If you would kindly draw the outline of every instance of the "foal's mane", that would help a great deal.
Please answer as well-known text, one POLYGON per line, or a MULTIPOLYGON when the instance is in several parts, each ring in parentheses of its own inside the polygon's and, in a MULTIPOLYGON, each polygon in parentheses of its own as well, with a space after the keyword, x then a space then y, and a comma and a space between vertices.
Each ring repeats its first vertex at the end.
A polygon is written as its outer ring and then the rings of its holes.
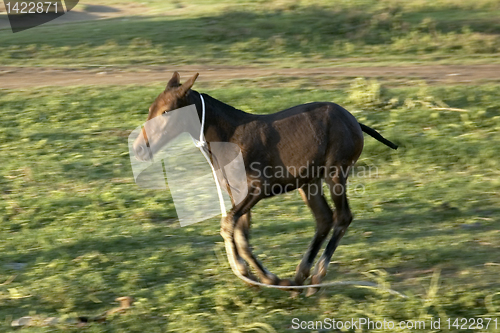
POLYGON ((198 101, 200 96, 202 96, 205 103, 206 111, 206 127, 210 124, 214 125, 219 135, 219 140, 226 141, 230 139, 236 128, 253 120, 258 116, 240 110, 217 99, 205 93, 200 93, 196 91, 192 90, 193 94, 198 101))
MULTIPOLYGON (((230 114, 239 113, 247 114, 247 113, 234 107, 223 102, 205 93, 202 93, 203 96, 206 104, 208 108, 212 108, 217 109, 222 111, 226 111, 230 114)), ((197 93, 199 92, 194 91, 197 93)))

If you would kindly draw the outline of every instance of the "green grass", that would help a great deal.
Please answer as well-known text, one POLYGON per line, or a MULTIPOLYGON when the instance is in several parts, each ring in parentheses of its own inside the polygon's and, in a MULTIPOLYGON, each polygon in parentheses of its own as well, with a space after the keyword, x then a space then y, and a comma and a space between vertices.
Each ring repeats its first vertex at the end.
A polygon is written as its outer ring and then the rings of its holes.
POLYGON ((331 2, 320 0, 308 2, 294 1, 249 3, 244 1, 230 2, 199 1, 194 3, 172 2, 161 4, 157 1, 147 3, 152 9, 147 17, 138 9, 137 16, 71 24, 42 26, 15 34, 7 29, 0 31, 0 63, 10 66, 97 66, 101 65, 126 66, 205 64, 245 65, 283 67, 309 67, 351 65, 379 65, 401 63, 498 63, 500 51, 500 26, 498 19, 500 9, 498 1, 462 1, 456 4, 451 1, 378 1, 372 0, 331 2))
MULTIPOLYGON (((223 87, 203 86, 199 89, 248 112, 267 113, 310 101, 334 101, 347 107, 362 122, 375 128, 400 145, 400 150, 392 151, 368 136, 358 166, 377 166, 379 175, 352 177, 350 185, 350 203, 356 218, 333 258, 326 281, 362 279, 385 283, 410 297, 404 300, 375 290, 348 288, 330 288, 311 298, 290 299, 286 292, 264 289, 257 291, 247 287, 233 275, 226 261, 217 217, 182 229, 178 225, 169 191, 142 190, 134 184, 128 155, 127 134, 145 120, 147 108, 162 87, 85 87, 32 89, 28 91, 0 91, 0 148, 2 152, 2 167, 0 171, 0 284, 14 276, 13 281, 0 286, 0 331, 10 331, 10 320, 26 315, 72 317, 79 315, 96 315, 112 307, 116 296, 133 296, 137 301, 134 308, 124 314, 112 316, 107 324, 90 324, 86 332, 187 332, 234 332, 239 331, 290 332, 293 318, 304 320, 367 318, 374 320, 428 320, 431 316, 443 318, 488 316, 500 319, 499 276, 500 161, 498 157, 500 122, 500 85, 429 87, 411 87, 381 90, 376 99, 360 98, 362 91, 307 89, 308 85, 282 84, 283 88, 258 87, 261 81, 226 82, 223 87), (438 111, 409 103, 426 97, 469 112, 438 111), (356 185, 365 187, 365 193, 355 193, 356 185), (384 102, 396 98, 395 102, 387 106, 384 102), (13 267, 13 263, 21 263, 21 269, 13 267)), ((252 242, 256 254, 270 270, 284 277, 291 277, 314 232, 313 218, 296 193, 261 201, 253 213, 252 242)), ((44 328, 35 327, 22 330, 28 332, 46 332, 44 328)), ((62 325, 57 330, 82 330, 69 325, 62 325)))

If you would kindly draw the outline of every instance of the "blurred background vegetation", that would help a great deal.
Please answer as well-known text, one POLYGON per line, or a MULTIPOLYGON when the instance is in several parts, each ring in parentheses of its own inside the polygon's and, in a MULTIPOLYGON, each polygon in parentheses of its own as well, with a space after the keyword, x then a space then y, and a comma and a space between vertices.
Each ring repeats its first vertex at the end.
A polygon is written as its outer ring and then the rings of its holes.
MULTIPOLYGON (((307 320, 365 318, 396 321, 441 319, 443 331, 459 331, 443 327, 447 318, 500 317, 500 226, 500 157, 500 84, 498 80, 438 83, 399 77, 398 66, 414 65, 417 78, 420 69, 452 65, 473 66, 500 64, 500 2, 491 0, 347 1, 148 1, 139 3, 107 0, 81 2, 75 9, 91 14, 106 7, 125 11, 127 15, 107 19, 48 25, 13 34, 7 29, 0 30, 0 76, 19 67, 66 68, 76 71, 109 67, 142 75, 144 70, 167 69, 165 81, 123 86, 118 80, 114 85, 53 86, 0 89, 0 332, 10 332, 12 320, 26 315, 38 320, 26 332, 81 330, 71 318, 97 315, 113 307, 116 296, 132 296, 136 301, 129 311, 111 316, 106 324, 92 323, 85 326, 87 332, 291 332, 292 318, 307 320), (146 119, 147 109, 173 72, 191 64, 210 70, 241 73, 241 79, 203 80, 203 70, 195 88, 248 112, 265 114, 310 101, 331 101, 343 105, 362 121, 401 146, 395 152, 368 137, 358 166, 376 166, 377 177, 355 176, 350 180, 349 195, 355 219, 333 258, 326 280, 367 280, 385 284, 409 296, 406 300, 372 289, 330 288, 313 297, 292 299, 285 291, 250 289, 233 275, 225 258, 218 217, 180 229, 169 192, 143 190, 135 186, 129 161, 127 136, 146 119), (395 75, 370 79, 347 77, 334 80, 316 75, 245 78, 244 71, 272 68, 360 67, 392 68, 395 75), (45 328, 38 324, 51 315, 61 319, 55 327, 45 328), (361 185, 365 192, 353 191, 361 185)), ((283 277, 291 277, 314 232, 314 220, 296 192, 259 202, 253 215, 252 242, 256 254, 270 270, 283 277)), ((492 326, 475 331, 494 332, 499 330, 492 326)))
MULTIPOLYGON (((286 67, 301 66, 315 67, 336 65, 340 62, 352 65, 401 62, 478 63, 498 63, 500 46, 500 3, 496 0, 459 1, 443 0, 400 1, 396 0, 344 0, 332 2, 322 0, 310 1, 207 1, 156 1, 142 2, 133 8, 131 1, 95 1, 100 5, 120 5, 135 15, 72 25, 68 29, 49 25, 15 34, 5 32, 0 35, 0 60, 3 65, 68 65, 77 66, 100 65, 164 65, 199 64, 262 65, 286 67)), ((97 6, 81 4, 77 8, 92 10, 97 6)))

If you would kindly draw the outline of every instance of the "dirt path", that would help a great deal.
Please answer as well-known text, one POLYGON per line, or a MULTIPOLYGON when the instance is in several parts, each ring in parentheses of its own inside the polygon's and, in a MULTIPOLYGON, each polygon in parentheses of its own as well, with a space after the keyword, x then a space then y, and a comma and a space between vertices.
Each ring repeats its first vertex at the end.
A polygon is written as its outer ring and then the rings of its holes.
POLYGON ((30 68, 0 67, 0 88, 15 89, 42 86, 106 85, 123 85, 134 84, 141 85, 159 82, 166 82, 170 77, 172 72, 176 70, 184 76, 199 72, 200 76, 199 81, 204 82, 234 79, 248 79, 266 77, 279 77, 316 78, 322 82, 334 79, 338 80, 354 77, 372 77, 395 82, 405 82, 416 79, 422 79, 431 84, 444 84, 471 83, 477 81, 500 81, 500 65, 428 65, 415 66, 371 67, 346 67, 299 69, 277 69, 242 67, 207 66, 159 67, 137 68, 133 71, 115 68, 84 69, 64 68, 30 68))

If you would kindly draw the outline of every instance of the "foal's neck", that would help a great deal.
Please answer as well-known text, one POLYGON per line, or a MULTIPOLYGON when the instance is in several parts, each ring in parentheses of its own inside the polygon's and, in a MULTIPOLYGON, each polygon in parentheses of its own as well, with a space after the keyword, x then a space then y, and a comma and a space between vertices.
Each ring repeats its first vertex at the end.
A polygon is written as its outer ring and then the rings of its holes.
MULTIPOLYGON (((215 141, 230 142, 236 128, 250 121, 255 116, 226 104, 206 94, 202 94, 205 104, 205 122, 204 131, 207 141, 215 141)), ((195 104, 201 122, 202 116, 202 104, 200 94, 196 91, 191 90, 188 96, 189 102, 195 104)))

